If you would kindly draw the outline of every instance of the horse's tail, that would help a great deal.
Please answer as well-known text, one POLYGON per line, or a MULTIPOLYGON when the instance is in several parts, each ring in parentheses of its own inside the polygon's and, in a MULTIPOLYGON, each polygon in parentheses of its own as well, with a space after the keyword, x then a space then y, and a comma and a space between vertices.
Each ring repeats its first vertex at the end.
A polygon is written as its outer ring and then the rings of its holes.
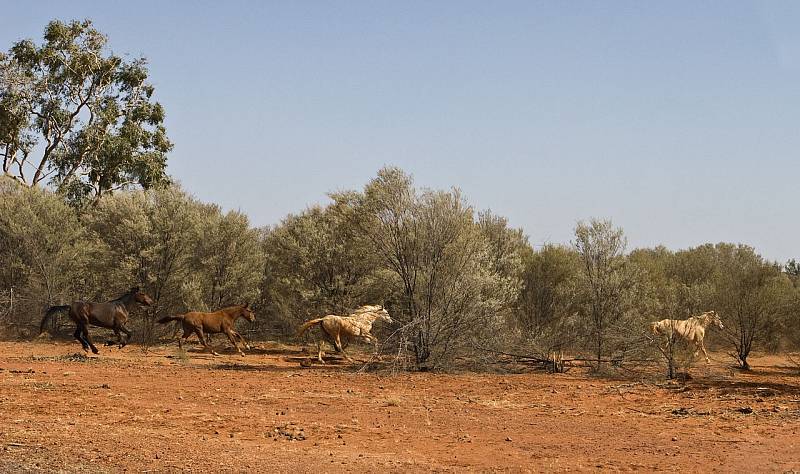
POLYGON ((161 324, 165 324, 172 321, 182 321, 186 315, 182 314, 177 314, 179 315, 170 316, 166 316, 161 318, 156 322, 161 324))
POLYGON ((48 323, 55 313, 62 311, 66 311, 70 310, 70 305, 59 305, 55 306, 52 306, 46 311, 42 320, 40 324, 40 330, 39 334, 40 336, 46 331, 45 329, 48 323))
POLYGON ((296 337, 301 337, 308 329, 317 324, 320 324, 323 320, 323 318, 316 318, 318 319, 313 319, 306 322, 298 328, 297 332, 296 333, 296 337))

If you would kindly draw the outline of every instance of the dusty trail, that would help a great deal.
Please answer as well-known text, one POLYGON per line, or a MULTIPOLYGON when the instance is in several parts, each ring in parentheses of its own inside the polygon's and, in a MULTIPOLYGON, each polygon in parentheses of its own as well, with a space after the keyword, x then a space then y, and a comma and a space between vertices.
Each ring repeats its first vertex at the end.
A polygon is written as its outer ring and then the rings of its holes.
POLYGON ((79 348, 73 343, 0 343, 0 471, 137 472, 147 471, 240 472, 273 470, 281 472, 534 471, 605 470, 732 472, 800 470, 797 434, 800 427, 800 379, 781 356, 754 359, 754 374, 733 374, 719 354, 711 368, 698 366, 686 391, 669 390, 646 383, 594 379, 584 374, 463 375, 409 374, 385 376, 352 373, 339 366, 300 368, 297 349, 261 343, 246 359, 230 354, 217 357, 192 352, 188 361, 175 357, 175 347, 159 348, 143 353, 139 347, 106 348, 99 357, 73 357, 79 348))

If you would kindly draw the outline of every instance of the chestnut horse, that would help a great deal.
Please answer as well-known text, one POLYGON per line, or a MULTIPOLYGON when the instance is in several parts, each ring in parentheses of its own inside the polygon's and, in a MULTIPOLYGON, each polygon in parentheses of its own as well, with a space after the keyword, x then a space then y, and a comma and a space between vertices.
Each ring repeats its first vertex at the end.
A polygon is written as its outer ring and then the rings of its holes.
POLYGON ((46 312, 41 322, 40 329, 40 335, 45 332, 45 328, 49 319, 56 313, 60 311, 68 311, 69 317, 76 325, 74 336, 81 344, 85 352, 91 349, 94 354, 99 353, 88 331, 89 325, 112 329, 117 337, 120 348, 124 347, 130 340, 132 332, 125 325, 129 318, 129 313, 137 304, 149 306, 153 303, 152 299, 138 287, 133 287, 126 293, 118 298, 105 303, 101 303, 81 301, 76 301, 68 305, 51 306, 46 312), (121 333, 125 333, 126 337, 123 341, 121 333))
POLYGON ((205 334, 220 333, 225 333, 241 355, 245 355, 237 341, 241 341, 245 348, 249 351, 250 347, 241 335, 235 331, 235 323, 238 318, 242 317, 251 322, 255 321, 255 313, 250 309, 249 304, 228 307, 215 312, 191 312, 184 314, 163 317, 156 322, 165 324, 171 321, 180 321, 184 331, 183 335, 178 340, 179 348, 182 348, 182 341, 193 334, 197 335, 204 347, 214 355, 219 355, 208 343, 205 334))

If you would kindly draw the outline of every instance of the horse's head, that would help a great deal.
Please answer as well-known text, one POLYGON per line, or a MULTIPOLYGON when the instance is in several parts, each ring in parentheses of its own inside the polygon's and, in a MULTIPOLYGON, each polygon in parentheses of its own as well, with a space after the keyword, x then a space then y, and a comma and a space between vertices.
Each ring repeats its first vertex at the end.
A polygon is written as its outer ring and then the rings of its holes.
POLYGON ((152 306, 153 302, 152 298, 149 296, 137 286, 130 289, 129 294, 132 295, 133 300, 138 303, 145 306, 152 306))
POLYGON ((373 321, 379 319, 387 322, 392 324, 393 321, 389 314, 387 310, 380 305, 365 305, 356 309, 353 313, 353 315, 369 315, 373 321))
POLYGON ((255 314, 253 310, 249 307, 249 302, 241 306, 241 310, 239 314, 239 316, 244 318, 251 322, 255 322, 255 314))
POLYGON ((713 310, 706 313, 707 315, 708 321, 712 324, 716 325, 720 330, 724 329, 724 326, 718 314, 713 310))
POLYGON ((376 306, 377 310, 375 312, 377 315, 377 319, 380 319, 387 322, 388 323, 393 323, 393 321, 389 314, 387 310, 381 306, 376 306))

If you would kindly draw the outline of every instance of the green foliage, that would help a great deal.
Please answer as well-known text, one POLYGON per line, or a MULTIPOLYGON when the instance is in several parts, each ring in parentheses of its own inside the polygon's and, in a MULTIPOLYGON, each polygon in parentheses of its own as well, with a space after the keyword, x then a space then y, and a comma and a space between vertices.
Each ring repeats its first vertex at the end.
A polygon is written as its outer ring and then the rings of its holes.
POLYGON ((63 194, 27 186, 9 177, 0 178, 0 319, 4 332, 32 333, 46 307, 79 299, 102 301, 115 297, 132 285, 140 285, 155 299, 152 307, 133 315, 134 341, 150 342, 166 331, 153 323, 160 317, 189 310, 209 310, 250 301, 257 307, 257 329, 287 337, 302 320, 327 314, 345 314, 364 303, 387 306, 396 324, 374 329, 402 365, 422 369, 445 369, 462 356, 480 359, 495 352, 522 353, 546 359, 554 351, 589 354, 598 362, 664 355, 670 365, 691 363, 691 351, 659 352, 647 324, 660 319, 682 319, 713 309, 721 315, 726 330, 711 329, 707 335, 711 344, 725 344, 744 369, 751 351, 800 343, 800 292, 792 261, 784 267, 765 260, 750 247, 730 244, 704 245, 674 252, 663 247, 626 252, 624 233, 606 220, 577 224, 573 246, 547 245, 535 251, 520 230, 510 228, 506 220, 489 212, 476 213, 458 191, 419 190, 401 169, 385 168, 361 190, 333 193, 329 205, 312 207, 268 229, 253 229, 244 214, 201 203, 176 186, 107 194, 90 206, 77 208, 66 205, 63 194))
POLYGON ((147 191, 122 192, 107 196, 80 215, 57 195, 49 191, 24 187, 6 178, 0 188, 0 237, 5 245, 0 246, 0 261, 6 263, 0 271, 3 292, 9 294, 13 287, 18 302, 7 317, 23 326, 35 327, 45 307, 80 299, 104 301, 117 296, 133 285, 141 285, 154 299, 153 306, 138 314, 133 325, 139 341, 150 341, 156 335, 154 321, 164 315, 191 310, 211 310, 228 305, 257 300, 263 272, 263 255, 259 231, 250 228, 247 218, 236 212, 224 213, 216 206, 210 206, 198 202, 176 187, 147 191))
POLYGON ((363 194, 355 198, 355 212, 360 235, 375 254, 382 269, 391 273, 395 282, 392 308, 395 319, 402 324, 400 350, 411 347, 415 367, 434 368, 445 366, 454 356, 474 351, 474 345, 483 343, 487 337, 497 334, 517 292, 520 256, 515 255, 523 245, 521 233, 502 229, 504 223, 486 215, 482 223, 476 220, 472 208, 465 203, 458 190, 417 192, 410 177, 397 168, 384 168, 366 187, 363 194))
POLYGON ((90 196, 98 197, 107 192, 135 185, 150 188, 166 182, 166 154, 172 148, 163 126, 164 111, 161 105, 153 100, 154 88, 147 81, 148 72, 143 58, 128 61, 108 52, 106 37, 86 21, 65 23, 53 20, 46 27, 42 46, 26 39, 15 43, 7 54, 0 54, 0 153, 4 174, 28 185, 35 185, 51 180, 70 200, 81 201, 90 196))
POLYGON ((794 259, 790 259, 786 264, 784 268, 784 272, 789 275, 794 279, 800 278, 800 264, 794 259))
POLYGON ((587 339, 596 357, 598 368, 602 364, 603 356, 627 350, 628 342, 633 339, 630 329, 637 326, 632 312, 637 278, 635 267, 630 264, 625 254, 627 244, 622 229, 613 227, 610 221, 593 220, 589 223, 579 222, 575 229, 575 237, 574 246, 580 258, 580 272, 578 278, 579 289, 582 298, 578 311, 587 329, 587 339))
POLYGON ((579 331, 579 321, 576 316, 579 306, 579 297, 578 278, 580 270, 579 254, 568 246, 546 245, 538 251, 524 250, 522 284, 515 306, 514 316, 511 322, 517 327, 520 333, 520 344, 540 357, 545 359, 551 352, 566 350, 576 345, 579 331))
POLYGON ((325 314, 342 314, 367 302, 384 302, 388 297, 384 280, 386 275, 378 271, 375 260, 357 237, 352 215, 353 209, 345 194, 338 196, 341 201, 324 208, 313 207, 298 215, 290 215, 279 225, 267 232, 263 245, 266 256, 266 266, 262 293, 265 307, 273 319, 287 331, 293 330, 303 320, 325 314))
MULTIPOLYGON (((715 337, 727 344, 740 367, 749 369, 748 357, 754 348, 776 350, 781 342, 781 332, 790 340, 797 332, 794 328, 798 305, 798 293, 792 282, 791 275, 782 272, 780 266, 765 260, 749 246, 721 243, 716 245, 708 244, 673 253, 665 249, 641 250, 632 253, 630 257, 644 272, 647 297, 639 300, 639 307, 651 311, 655 319, 681 319, 713 309, 721 316, 726 329, 715 337)), ((713 327, 709 335, 717 331, 713 327)))
POLYGON ((297 216, 290 216, 268 232, 265 242, 267 261, 264 288, 265 305, 286 326, 297 324, 302 319, 328 313, 342 314, 362 304, 373 303, 386 305, 399 327, 392 328, 399 353, 415 367, 436 368, 445 366, 456 356, 475 349, 471 346, 506 322, 511 303, 517 294, 521 270, 521 253, 528 245, 520 231, 509 229, 505 220, 485 212, 477 218, 458 191, 416 191, 410 177, 397 168, 385 168, 360 192, 333 193, 331 206, 312 208, 297 216))
POLYGON ((748 357, 757 342, 768 348, 777 346, 777 336, 781 321, 790 314, 794 291, 791 280, 782 273, 780 267, 765 260, 750 247, 742 245, 718 244, 715 248, 717 252, 717 265, 714 277, 714 290, 712 298, 715 306, 724 315, 727 328, 724 336, 734 348, 733 354, 741 368, 749 369, 748 357))
POLYGON ((88 257, 92 250, 92 243, 86 240, 86 230, 80 225, 77 214, 58 197, 46 191, 26 188, 8 179, 0 179, 0 290, 8 308, 7 320, 16 325, 25 327, 29 309, 57 303, 70 293, 83 291, 86 287, 89 264, 88 257), (15 289, 15 305, 11 306, 11 288, 15 289))
POLYGON ((236 211, 224 213, 216 206, 203 206, 199 214, 196 239, 191 266, 197 270, 197 280, 200 284, 201 292, 204 296, 201 307, 216 308, 256 301, 259 296, 259 286, 263 278, 264 260, 260 231, 252 228, 246 215, 236 211))

